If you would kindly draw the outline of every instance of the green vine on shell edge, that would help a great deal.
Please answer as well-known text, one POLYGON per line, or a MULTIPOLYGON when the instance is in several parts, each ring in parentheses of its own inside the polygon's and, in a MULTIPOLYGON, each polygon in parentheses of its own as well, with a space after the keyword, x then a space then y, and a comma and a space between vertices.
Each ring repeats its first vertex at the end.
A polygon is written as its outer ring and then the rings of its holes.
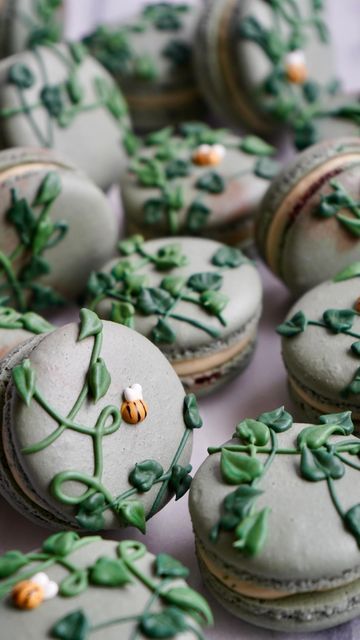
POLYGON ((332 188, 332 192, 327 195, 322 195, 319 205, 315 209, 314 213, 316 216, 328 219, 334 217, 338 220, 339 224, 343 226, 349 233, 357 238, 360 238, 360 201, 355 201, 342 185, 335 180, 331 180, 329 184, 332 188), (352 216, 343 214, 343 210, 350 212, 352 216))
POLYGON ((221 532, 231 532, 235 538, 233 546, 246 556, 254 556, 259 554, 265 546, 269 527, 268 520, 270 509, 266 507, 258 511, 255 507, 258 497, 264 493, 259 484, 278 455, 290 455, 299 457, 299 471, 302 478, 310 482, 326 481, 331 499, 348 532, 352 534, 360 548, 360 504, 355 505, 346 511, 342 508, 336 492, 336 481, 344 476, 347 466, 360 472, 360 466, 352 461, 351 457, 360 455, 360 440, 330 441, 331 435, 342 435, 349 436, 353 431, 351 412, 323 415, 319 417, 320 425, 308 425, 298 434, 295 447, 281 448, 278 443, 278 435, 290 429, 293 424, 292 416, 281 407, 273 411, 261 414, 256 420, 247 419, 237 425, 234 437, 239 439, 241 444, 228 444, 221 447, 212 447, 208 449, 209 454, 221 453, 220 464, 222 478, 229 485, 239 485, 235 491, 226 496, 222 505, 222 515, 210 534, 211 541, 216 542, 221 532), (259 454, 267 456, 264 463, 259 454))
POLYGON ((11 2, 9 8, 9 18, 13 21, 18 21, 26 29, 27 33, 26 44, 25 48, 30 49, 36 46, 47 45, 61 41, 61 28, 56 16, 57 12, 62 8, 62 0, 32 0, 32 8, 33 10, 31 14, 24 11, 17 5, 21 4, 11 2))
POLYGON ((59 425, 52 433, 41 441, 22 449, 22 455, 32 455, 45 449, 58 440, 67 429, 92 438, 94 463, 92 476, 76 471, 66 471, 56 474, 51 483, 50 490, 53 496, 61 503, 76 508, 76 522, 82 528, 96 531, 105 527, 104 511, 111 510, 121 525, 132 525, 144 533, 146 529, 146 516, 144 506, 138 495, 149 491, 155 485, 161 485, 147 517, 149 519, 158 509, 168 491, 174 492, 176 500, 180 498, 189 490, 191 482, 191 464, 184 467, 178 464, 179 460, 193 429, 202 427, 202 423, 194 394, 185 395, 183 410, 185 430, 169 468, 165 471, 157 460, 145 460, 137 463, 129 475, 130 489, 118 496, 113 496, 101 481, 104 467, 102 440, 118 431, 122 422, 119 408, 113 405, 106 406, 102 409, 94 427, 84 425, 76 421, 76 416, 89 398, 95 403, 107 394, 112 379, 101 354, 103 323, 93 311, 84 308, 80 312, 80 324, 78 341, 90 338, 94 340, 89 366, 81 392, 67 416, 62 415, 48 403, 36 385, 36 372, 27 358, 12 370, 12 380, 22 401, 29 406, 31 402, 35 402, 59 425), (80 496, 67 495, 62 486, 69 482, 75 482, 87 488, 80 496))

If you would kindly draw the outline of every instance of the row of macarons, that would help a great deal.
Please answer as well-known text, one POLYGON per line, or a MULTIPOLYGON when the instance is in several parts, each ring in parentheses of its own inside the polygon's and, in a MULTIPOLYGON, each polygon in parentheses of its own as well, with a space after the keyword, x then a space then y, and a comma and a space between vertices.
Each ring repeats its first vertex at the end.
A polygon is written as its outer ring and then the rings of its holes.
MULTIPOLYGON (((197 119, 204 111, 203 99, 210 110, 231 126, 245 125, 257 133, 266 134, 291 128, 297 148, 302 148, 329 134, 336 135, 340 131, 352 134, 358 129, 358 107, 355 100, 344 96, 336 74, 335 53, 324 0, 305 5, 298 0, 281 2, 263 0, 219 0, 205 3, 153 2, 144 4, 140 11, 119 24, 102 24, 82 38, 82 43, 113 77, 127 100, 137 130, 153 130, 186 119, 197 119)), ((6 0, 0 9, 1 57, 42 46, 52 46, 64 38, 65 9, 62 0, 42 0, 39 4, 28 0, 6 0)), ((57 73, 55 60, 51 60, 51 79, 54 86, 57 73)), ((71 81, 73 95, 80 101, 78 84, 71 81)), ((27 65, 30 56, 17 58, 27 65)), ((62 125, 68 117, 67 113, 61 117, 62 125)), ((48 60, 44 61, 44 69, 48 69, 48 60)))
POLYGON ((350 411, 322 414, 315 423, 297 423, 283 407, 240 421, 230 442, 207 448, 209 454, 192 480, 190 458, 193 433, 203 425, 194 394, 186 394, 170 364, 152 343, 139 334, 113 322, 101 321, 93 311, 82 309, 79 322, 36 337, 14 350, 0 365, 1 438, 0 443, 0 492, 14 508, 35 522, 60 531, 44 541, 41 549, 28 553, 13 549, 0 557, 0 609, 3 628, 15 639, 24 627, 24 610, 32 610, 30 637, 53 637, 62 640, 86 640, 106 630, 106 638, 130 637, 140 633, 146 638, 204 638, 199 626, 213 623, 212 613, 203 597, 184 583, 189 571, 178 561, 163 553, 154 558, 142 542, 127 540, 116 542, 104 541, 98 536, 78 537, 82 533, 133 526, 145 534, 147 520, 157 514, 171 497, 182 498, 190 487, 189 506, 200 569, 207 588, 228 611, 242 619, 267 628, 288 631, 308 631, 333 627, 359 615, 359 548, 358 459, 360 446, 350 411))

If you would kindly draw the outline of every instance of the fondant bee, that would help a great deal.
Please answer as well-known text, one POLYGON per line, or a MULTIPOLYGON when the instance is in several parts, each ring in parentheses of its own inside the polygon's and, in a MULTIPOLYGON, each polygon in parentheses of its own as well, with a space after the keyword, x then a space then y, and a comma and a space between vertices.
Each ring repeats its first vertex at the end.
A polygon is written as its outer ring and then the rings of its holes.
POLYGON ((306 80, 308 76, 308 72, 306 64, 305 55, 302 50, 296 50, 288 53, 285 60, 285 66, 287 78, 289 82, 296 84, 303 84, 306 80))
POLYGON ((12 591, 12 599, 15 606, 21 609, 29 610, 36 608, 45 600, 55 597, 58 592, 58 585, 48 578, 47 574, 41 572, 35 575, 31 579, 21 581, 15 585, 12 591))
POLYGON ((124 421, 130 424, 137 424, 145 420, 148 414, 148 407, 143 399, 142 388, 140 384, 134 384, 126 388, 124 392, 124 401, 121 407, 121 414, 124 421))
POLYGON ((354 308, 356 312, 360 313, 360 296, 356 301, 354 305, 354 308))

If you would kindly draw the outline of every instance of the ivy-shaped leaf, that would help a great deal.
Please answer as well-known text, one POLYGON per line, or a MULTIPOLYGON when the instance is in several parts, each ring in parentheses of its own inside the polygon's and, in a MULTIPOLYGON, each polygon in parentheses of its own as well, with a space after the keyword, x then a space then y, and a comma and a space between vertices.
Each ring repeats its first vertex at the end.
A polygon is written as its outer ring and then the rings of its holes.
POLYGON ((300 333, 304 332, 307 326, 308 322, 307 318, 302 311, 299 311, 289 320, 281 324, 276 328, 276 332, 281 335, 285 337, 292 337, 300 333))
POLYGON ((79 341, 91 336, 94 336, 101 332, 103 326, 102 322, 95 312, 85 308, 80 310, 80 328, 78 340, 79 341))
POLYGON ((355 342, 351 345, 351 350, 354 356, 360 357, 360 340, 359 340, 355 342))
POLYGON ((174 128, 171 126, 169 126, 157 131, 151 133, 146 136, 145 143, 148 146, 154 146, 161 145, 169 141, 172 136, 174 132, 174 128))
POLYGON ((162 164, 156 160, 152 159, 142 159, 142 161, 136 164, 132 164, 131 171, 137 175, 138 181, 141 186, 152 187, 163 187, 166 182, 166 178, 162 164))
POLYGON ((87 640, 90 629, 90 623, 86 615, 82 610, 79 610, 67 615, 60 620, 51 628, 50 633, 51 637, 61 640, 87 640))
POLYGON ((118 244, 118 248, 121 253, 127 256, 131 255, 137 252, 139 248, 144 242, 143 236, 139 234, 136 234, 126 239, 119 242, 118 244))
POLYGON ((41 310, 52 306, 63 305, 65 301, 63 297, 52 289, 51 287, 35 283, 34 282, 31 286, 31 290, 33 295, 32 300, 32 306, 34 309, 41 310))
POLYGON ((345 467, 341 460, 332 453, 328 451, 323 447, 311 451, 306 445, 301 452, 301 456, 300 469, 302 477, 309 481, 320 481, 328 478, 339 479, 345 474, 345 467))
POLYGON ((28 564, 28 560, 26 556, 19 551, 7 551, 4 555, 0 556, 0 579, 6 578, 16 573, 20 569, 28 564))
POLYGON ((212 264, 219 267, 223 267, 234 268, 238 267, 243 264, 249 264, 248 258, 238 249, 233 247, 223 246, 216 252, 212 258, 212 264))
POLYGON ((360 547, 360 503, 351 508, 345 513, 344 518, 344 523, 349 532, 354 536, 356 540, 359 547, 360 547))
POLYGON ((144 220, 145 224, 155 224, 161 221, 165 213, 166 206, 164 200, 161 198, 153 198, 146 200, 143 206, 144 220))
POLYGON ((211 171, 206 173, 198 178, 195 185, 197 189, 213 194, 219 194, 225 192, 225 182, 223 177, 215 171, 211 171))
POLYGON ((312 426, 306 427, 297 435, 297 444, 300 450, 305 446, 311 449, 318 449, 326 444, 330 436, 335 434, 340 435, 348 435, 347 431, 347 427, 337 424, 335 420, 333 423, 325 424, 318 426, 312 426))
POLYGON ((262 178, 266 180, 271 180, 279 173, 280 169, 280 164, 276 161, 269 158, 265 157, 259 159, 256 163, 254 169, 254 174, 258 177, 262 178))
POLYGON ((259 554, 262 550, 266 541, 268 530, 268 517, 270 512, 270 508, 265 508, 259 512, 249 515, 245 519, 240 522, 235 531, 236 541, 232 544, 235 548, 242 551, 247 556, 252 557, 259 554))
POLYGON ((117 301, 112 303, 110 315, 110 320, 131 328, 135 327, 134 326, 135 307, 130 303, 117 301))
POLYGON ((268 426, 262 422, 251 419, 247 419, 239 423, 236 428, 236 436, 243 441, 247 443, 253 444, 257 446, 265 446, 269 440, 270 436, 270 432, 268 426))
POLYGON ((180 243, 173 243, 160 247, 155 257, 152 258, 158 270, 163 271, 169 270, 176 267, 180 267, 184 266, 188 264, 188 260, 187 256, 182 253, 182 247, 180 243))
POLYGON ((129 476, 129 483, 141 493, 149 491, 157 480, 163 475, 164 471, 161 465, 156 460, 146 460, 136 464, 129 476))
POLYGON ((138 500, 134 500, 128 499, 129 500, 124 500, 115 508, 120 515, 125 524, 135 527, 141 531, 144 535, 146 532, 146 523, 145 508, 142 502, 138 500))
POLYGON ((180 159, 177 158, 173 159, 166 165, 165 170, 166 176, 168 179, 172 179, 180 177, 187 177, 190 172, 190 165, 187 161, 180 159))
POLYGON ((124 562, 120 559, 116 559, 105 557, 100 557, 90 569, 89 574, 89 579, 91 584, 110 587, 119 587, 132 581, 128 571, 125 566, 124 562))
POLYGON ((255 135, 248 135, 242 139, 240 143, 239 148, 246 153, 259 156, 267 156, 272 155, 277 151, 274 147, 255 135))
POLYGON ((186 395, 184 399, 183 412, 184 421, 187 428, 192 430, 197 429, 202 427, 203 423, 202 419, 200 415, 196 397, 193 393, 191 393, 186 395))
POLYGON ((136 304, 136 308, 145 315, 160 314, 165 314, 173 305, 175 301, 173 297, 166 291, 160 288, 145 288, 141 291, 136 304))
POLYGON ((224 498, 223 507, 224 512, 221 517, 218 525, 213 528, 210 534, 210 538, 213 542, 217 541, 220 529, 227 531, 231 531, 235 529, 241 520, 242 521, 250 513, 254 503, 256 500, 263 492, 250 485, 242 485, 224 498))
POLYGON ((88 380, 89 388, 91 395, 95 403, 103 397, 107 392, 111 383, 111 377, 103 358, 98 358, 91 366, 89 370, 88 376, 88 380))
POLYGON ((222 275, 215 272, 205 272, 201 273, 197 273, 193 275, 189 278, 187 282, 187 286, 193 290, 201 293, 205 291, 212 290, 216 291, 220 289, 223 283, 223 279, 222 275))
POLYGON ((334 282, 338 282, 350 279, 356 277, 360 277, 360 261, 354 263, 347 267, 337 274, 333 280, 334 282))
POLYGON ((86 530, 97 531, 103 529, 105 524, 105 521, 103 513, 106 508, 106 503, 104 495, 98 492, 93 494, 83 502, 80 505, 76 517, 78 524, 86 530))
POLYGON ((166 577, 175 578, 182 578, 186 579, 189 575, 189 569, 176 559, 169 555, 164 553, 162 553, 156 556, 155 565, 155 572, 157 576, 162 578, 166 577))
POLYGON ((224 309, 227 305, 229 301, 229 297, 225 294, 218 291, 211 291, 213 290, 203 292, 200 297, 200 301, 202 305, 206 310, 210 314, 218 316, 224 309))
POLYGON ((124 135, 122 139, 122 143, 127 153, 127 155, 131 157, 135 155, 141 147, 141 141, 139 137, 134 134, 131 130, 126 130, 124 135))
POLYGON ((12 188, 11 193, 12 200, 11 205, 6 214, 6 219, 15 226, 18 235, 22 242, 27 246, 31 245, 33 234, 36 228, 36 219, 32 210, 27 200, 18 197, 16 190, 12 188))
POLYGON ((221 459, 220 466, 223 479, 229 484, 236 485, 236 484, 249 483, 263 474, 263 464, 258 458, 223 449, 221 453, 221 459))
POLYGON ((48 332, 53 330, 54 326, 46 320, 39 315, 33 312, 27 312, 22 315, 21 321, 24 328, 25 329, 35 334, 40 334, 48 332))
POLYGON ((162 318, 160 318, 155 326, 151 329, 151 339, 157 344, 173 344, 176 340, 176 334, 167 321, 162 318))
POLYGON ((191 465, 187 465, 185 468, 180 465, 173 465, 171 472, 171 476, 169 482, 169 488, 175 492, 175 499, 176 501, 182 498, 187 492, 190 488, 192 482, 192 478, 190 474, 192 467, 191 465))
POLYGON ((36 377, 35 370, 31 366, 30 360, 26 359, 23 363, 14 367, 12 371, 12 376, 13 382, 19 395, 25 404, 29 406, 33 396, 35 392, 36 382, 36 377))
POLYGON ((350 435, 354 429, 354 425, 352 419, 352 415, 351 411, 340 412, 342 413, 329 414, 321 415, 319 418, 319 422, 323 424, 335 424, 340 426, 344 431, 345 435, 350 435))
POLYGON ((158 639, 170 639, 175 637, 180 633, 184 631, 188 628, 185 618, 181 611, 174 607, 168 607, 159 613, 148 613, 141 617, 140 630, 147 638, 158 639))
POLYGON ((204 598, 198 593, 189 587, 174 587, 166 591, 161 591, 161 595, 162 599, 177 607, 184 610, 187 614, 192 616, 200 625, 213 625, 213 617, 209 606, 204 598))
POLYGON ((187 42, 182 40, 176 39, 178 40, 171 40, 165 47, 162 51, 162 55, 170 60, 174 65, 178 66, 182 66, 190 63, 192 53, 191 48, 187 42))
POLYGON ((354 319, 356 315, 355 311, 348 309, 327 309, 323 314, 323 320, 327 327, 336 334, 341 332, 350 330, 352 327, 354 319))
POLYGON ((54 534, 49 537, 43 542, 42 549, 44 551, 48 554, 61 557, 64 557, 70 554, 74 548, 76 543, 79 539, 79 535, 74 532, 59 532, 61 533, 54 534))
POLYGON ((161 282, 160 286, 164 289, 174 297, 177 297, 182 291, 186 283, 186 278, 179 276, 166 276, 161 282))
POLYGON ((207 220, 211 213, 211 209, 203 203, 199 201, 195 200, 188 208, 185 226, 190 232, 196 233, 206 225, 207 220))
POLYGON ((347 397, 350 395, 355 395, 360 394, 360 368, 358 368, 355 373, 351 383, 342 390, 341 394, 343 397, 347 397))
POLYGON ((21 89, 29 89, 34 85, 35 81, 35 77, 33 73, 29 67, 21 63, 15 63, 9 68, 7 80, 9 83, 14 85, 21 89))
POLYGON ((34 206, 47 205, 51 203, 60 195, 62 188, 61 180, 59 174, 55 172, 49 172, 45 177, 40 186, 36 195, 34 202, 34 206))
POLYGON ((270 428, 277 433, 281 433, 286 431, 292 426, 293 422, 292 416, 282 406, 270 412, 266 412, 258 416, 257 420, 265 424, 270 428))

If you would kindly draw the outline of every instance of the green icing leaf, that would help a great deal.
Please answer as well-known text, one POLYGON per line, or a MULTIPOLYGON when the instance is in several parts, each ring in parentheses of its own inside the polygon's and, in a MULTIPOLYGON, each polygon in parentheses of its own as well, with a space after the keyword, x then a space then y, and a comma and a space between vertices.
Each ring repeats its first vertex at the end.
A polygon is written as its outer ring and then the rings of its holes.
POLYGON ((141 531, 144 535, 146 532, 146 525, 145 508, 142 502, 138 500, 129 500, 122 500, 118 506, 117 505, 117 510, 125 524, 135 527, 141 531))
POLYGON ((110 587, 115 587, 122 586, 132 581, 128 571, 125 566, 123 560, 104 557, 99 557, 89 571, 89 579, 91 584, 110 587))
POLYGON ((27 200, 18 197, 16 190, 12 188, 11 192, 12 200, 11 205, 6 214, 6 218, 10 223, 14 225, 21 241, 27 246, 31 245, 32 240, 36 227, 36 220, 33 212, 27 200))
POLYGON ((15 551, 7 551, 4 555, 0 556, 0 579, 6 578, 16 573, 20 569, 24 566, 28 564, 28 560, 26 556, 19 551, 13 550, 15 551))
POLYGON ((54 534, 45 540, 42 546, 43 551, 47 553, 55 556, 64 557, 70 554, 74 548, 75 544, 79 539, 79 535, 73 532, 63 532, 54 534))
POLYGON ((21 319, 23 327, 27 330, 35 334, 40 334, 48 332, 53 330, 55 327, 39 315, 33 312, 28 312, 23 314, 21 319))
POLYGON ((358 261, 347 267, 336 275, 334 279, 333 278, 334 282, 338 282, 350 279, 356 277, 360 277, 360 261, 358 261))
POLYGON ((319 422, 323 424, 335 424, 342 427, 346 435, 350 435, 354 429, 354 424, 353 424, 351 411, 340 412, 342 413, 329 414, 321 415, 319 418, 319 422))
POLYGON ((102 331, 102 322, 95 312, 85 308, 80 310, 80 329, 79 333, 78 342, 88 337, 96 335, 102 331))
POLYGON ((78 570, 74 571, 64 578, 59 585, 59 594, 64 597, 74 597, 84 592, 88 587, 88 574, 87 570, 78 570))
POLYGON ((262 550, 266 541, 268 529, 268 517, 270 512, 270 508, 265 508, 259 512, 249 515, 245 519, 240 522, 235 531, 236 541, 232 544, 235 548, 242 551, 247 556, 252 557, 260 553, 262 550))
POLYGON ((129 483, 141 493, 149 491, 157 480, 163 475, 164 471, 161 465, 156 460, 147 460, 136 464, 129 476, 129 483))
POLYGON ((222 275, 215 272, 205 272, 201 273, 197 273, 193 275, 189 278, 187 282, 187 286, 197 292, 201 293, 205 291, 212 290, 216 291, 220 289, 222 285, 223 281, 222 275))
POLYGON ((103 512, 106 507, 105 496, 101 493, 95 493, 80 504, 76 517, 78 524, 85 529, 93 531, 97 531, 104 528, 105 521, 104 519, 103 512))
POLYGON ((170 639, 175 637, 180 633, 186 630, 188 626, 184 616, 181 611, 174 607, 169 607, 159 613, 147 613, 141 618, 140 627, 141 632, 148 638, 157 639, 170 639))
POLYGON ((213 625, 213 617, 210 609, 206 601, 199 593, 188 587, 175 587, 165 591, 161 591, 161 595, 162 599, 170 603, 170 604, 185 610, 187 614, 191 615, 201 625, 213 625))
POLYGON ((191 62, 191 48, 186 41, 178 40, 171 40, 165 47, 162 51, 162 55, 170 60, 174 65, 179 66, 183 66, 191 62))
POLYGON ((75 105, 80 104, 84 97, 84 89, 79 80, 78 75, 74 72, 70 74, 66 83, 66 89, 71 103, 75 105))
POLYGON ((82 610, 79 610, 67 615, 60 620, 51 628, 50 633, 51 637, 61 640, 87 640, 90 629, 90 623, 86 615, 82 610))
POLYGON ((149 56, 145 54, 146 55, 139 55, 134 61, 134 75, 141 80, 152 81, 156 79, 158 75, 158 71, 154 62, 149 56))
POLYGON ((128 156, 132 157, 138 152, 141 147, 141 141, 139 137, 134 134, 131 130, 127 130, 124 135, 122 139, 122 143, 126 151, 128 156))
POLYGON ((180 294, 184 287, 186 283, 186 279, 180 276, 166 276, 161 282, 160 286, 173 296, 176 297, 180 294))
POLYGON ((145 315, 150 315, 159 313, 164 314, 171 308, 174 303, 174 298, 165 290, 158 288, 144 288, 141 292, 137 301, 136 306, 139 311, 145 315))
POLYGON ((181 244, 177 243, 166 245, 160 248, 157 253, 154 261, 158 270, 166 271, 176 267, 180 267, 184 266, 188 264, 188 258, 182 252, 182 248, 181 244))
POLYGON ((238 249, 233 247, 223 246, 216 252, 212 259, 212 263, 216 266, 223 267, 235 268, 243 264, 248 264, 249 262, 248 258, 238 249))
POLYGON ((155 571, 157 576, 162 578, 166 577, 179 578, 185 578, 185 579, 189 576, 189 572, 188 568, 181 564, 178 560, 167 554, 161 553, 156 557, 155 564, 155 571))
POLYGON ((155 327, 151 330, 151 339, 157 344, 173 344, 176 340, 176 334, 173 330, 168 322, 162 318, 160 318, 157 323, 155 327))
POLYGON ((276 329, 277 333, 285 337, 292 337, 300 333, 304 332, 307 326, 308 321, 306 317, 302 311, 299 311, 289 320, 284 323, 279 325, 276 329))
POLYGON ((40 93, 40 99, 45 109, 48 111, 49 115, 55 118, 59 117, 62 113, 64 109, 64 103, 62 94, 60 86, 54 85, 47 85, 43 87, 40 93))
POLYGON ((136 234, 118 243, 118 248, 121 253, 127 256, 131 255, 137 251, 140 246, 144 243, 144 239, 142 235, 136 234))
POLYGON ((30 283, 37 278, 50 273, 50 265, 47 260, 42 257, 38 255, 33 255, 30 259, 28 263, 22 268, 19 274, 19 281, 26 283, 30 283))
POLYGON ((297 443, 300 450, 306 445, 309 449, 317 449, 326 444, 330 436, 335 434, 342 435, 347 435, 348 433, 347 427, 337 424, 335 420, 333 423, 325 424, 318 426, 313 426, 305 427, 299 434, 297 438, 297 443))
POLYGON ((360 220, 358 219, 348 217, 347 215, 338 213, 337 218, 346 229, 353 235, 357 237, 360 237, 360 220))
POLYGON ((355 311, 348 309, 341 310, 335 309, 328 309, 323 314, 323 318, 324 322, 329 329, 335 333, 340 333, 344 331, 350 330, 352 327, 353 321, 356 315, 355 311))
POLYGON ((122 302, 113 302, 112 305, 110 315, 110 320, 131 328, 135 327, 134 326, 134 322, 135 310, 134 306, 130 303, 122 302))
POLYGON ((41 310, 53 306, 60 305, 64 305, 64 298, 56 292, 50 287, 34 283, 30 286, 33 294, 32 305, 33 309, 41 310))
POLYGON ((186 494, 190 487, 192 482, 192 478, 189 474, 192 469, 192 465, 187 465, 185 468, 180 465, 173 465, 171 472, 171 476, 169 482, 169 488, 175 492, 175 499, 176 501, 182 498, 186 494))
POLYGON ((302 90, 303 88, 303 93, 305 100, 311 104, 312 104, 316 102, 320 95, 320 91, 321 89, 319 84, 313 81, 308 81, 303 84, 302 90))
POLYGON ((190 165, 187 161, 180 159, 175 158, 169 162, 166 166, 165 171, 167 179, 173 179, 179 177, 185 177, 189 175, 190 171, 190 165))
POLYGON ((125 288, 127 293, 139 294, 145 285, 147 281, 147 276, 145 275, 128 272, 124 274, 123 280, 125 288))
POLYGON ((219 315, 227 305, 229 301, 229 297, 225 294, 217 291, 206 291, 201 294, 200 299, 201 303, 208 313, 215 315, 219 315))
POLYGON ((280 407, 270 412, 266 412, 258 416, 257 420, 265 424, 272 429, 277 433, 285 432, 292 426, 293 422, 292 416, 286 411, 285 411, 284 407, 280 407))
POLYGON ((159 198, 152 198, 145 201, 143 206, 144 220, 145 224, 155 224, 159 222, 163 217, 165 212, 166 206, 164 200, 159 198))
POLYGON ((173 188, 168 187, 164 188, 163 195, 165 206, 169 209, 176 211, 180 210, 184 205, 184 188, 180 185, 178 185, 173 188))
POLYGON ((193 393, 191 393, 186 395, 184 399, 183 414, 185 424, 188 429, 197 429, 202 427, 203 423, 200 415, 196 397, 193 393))
POLYGON ((224 192, 225 188, 225 182, 222 176, 216 172, 212 171, 205 174, 200 177, 196 182, 196 188, 208 192, 212 194, 219 194, 224 192))
POLYGON ((236 436, 242 440, 247 443, 253 444, 257 446, 265 446, 269 440, 270 436, 270 432, 268 426, 262 422, 251 419, 247 419, 239 423, 236 428, 236 436))
POLYGON ((277 150, 271 145, 270 145, 260 138, 254 135, 248 135, 242 139, 239 148, 246 153, 254 155, 262 156, 266 156, 273 155, 277 150))
POLYGON ((266 157, 262 157, 264 158, 259 158, 256 163, 254 169, 254 174, 258 177, 262 178, 266 180, 271 180, 279 173, 280 169, 280 164, 276 161, 266 157))
POLYGON ((60 176, 55 172, 51 172, 46 175, 39 188, 34 201, 34 206, 47 205, 51 203, 60 195, 62 187, 61 182, 60 176))
POLYGON ((106 394, 108 390, 111 383, 111 379, 110 375, 103 358, 98 358, 96 362, 91 365, 88 375, 88 382, 91 395, 94 401, 96 402, 106 394))
POLYGON ((227 495, 223 503, 224 512, 220 519, 219 526, 216 526, 211 532, 210 537, 213 542, 216 542, 220 529, 227 531, 231 531, 235 529, 241 520, 242 520, 248 515, 249 515, 255 501, 263 492, 250 485, 242 485, 233 492, 227 495))
POLYGON ((351 345, 351 349, 352 353, 358 357, 360 357, 360 341, 356 341, 351 345))
POLYGON ((304 446, 301 453, 301 458, 300 469, 302 477, 309 481, 320 481, 328 478, 339 479, 345 474, 345 467, 341 460, 332 453, 328 451, 323 447, 315 450, 311 450, 306 446, 304 446))
POLYGON ((149 146, 158 145, 162 145, 170 140, 174 132, 174 127, 170 126, 161 129, 161 130, 151 133, 147 135, 145 140, 145 144, 149 146))
POLYGON ((257 458, 224 449, 221 451, 221 472, 224 479, 228 484, 235 484, 250 483, 256 478, 261 476, 263 472, 263 463, 257 458))
POLYGON ((195 233, 205 226, 208 218, 211 212, 211 209, 200 201, 195 200, 188 208, 185 226, 188 230, 195 233))
POLYGON ((30 360, 26 359, 23 363, 14 367, 12 371, 12 378, 17 391, 19 395, 25 404, 29 406, 35 391, 36 383, 36 377, 35 370, 31 368, 30 360))
POLYGON ((29 67, 21 63, 16 63, 11 66, 9 70, 7 79, 9 83, 15 85, 21 89, 29 89, 34 85, 35 81, 35 77, 33 73, 29 67))
POLYGON ((359 547, 360 547, 360 503, 351 508, 345 513, 344 518, 344 522, 346 527, 354 536, 356 540, 359 547))
POLYGON ((355 395, 360 394, 360 368, 358 368, 355 373, 352 381, 342 392, 342 396, 346 397, 350 395, 355 395))
POLYGON ((156 160, 152 159, 141 159, 141 161, 132 165, 131 171, 136 174, 138 181, 141 186, 152 187, 163 187, 166 182, 166 178, 162 164, 156 160))

